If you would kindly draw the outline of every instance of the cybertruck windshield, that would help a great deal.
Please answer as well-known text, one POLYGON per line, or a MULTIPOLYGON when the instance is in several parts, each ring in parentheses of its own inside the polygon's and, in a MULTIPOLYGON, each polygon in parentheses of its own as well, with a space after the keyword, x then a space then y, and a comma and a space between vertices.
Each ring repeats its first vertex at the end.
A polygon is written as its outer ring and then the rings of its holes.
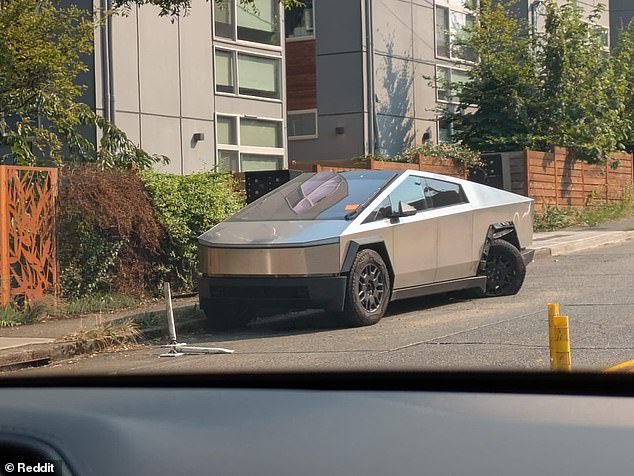
POLYGON ((354 171, 337 173, 333 172, 323 172, 308 174, 303 174, 248 206, 232 217, 229 221, 283 221, 306 220, 343 220, 357 212, 377 195, 397 174, 390 171, 354 171))

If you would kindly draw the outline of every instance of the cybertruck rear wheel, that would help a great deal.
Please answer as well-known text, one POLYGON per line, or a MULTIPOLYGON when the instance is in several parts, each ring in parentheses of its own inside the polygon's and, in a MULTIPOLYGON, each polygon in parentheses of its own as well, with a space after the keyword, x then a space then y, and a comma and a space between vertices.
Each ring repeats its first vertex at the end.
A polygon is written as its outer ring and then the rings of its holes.
POLYGON ((375 324, 383 317, 389 302, 391 293, 391 283, 387 267, 382 258, 375 250, 365 249, 358 253, 353 263, 347 285, 344 311, 343 316, 347 323, 357 327, 375 324))
POLYGON ((207 319, 207 327, 211 330, 235 330, 245 327, 251 319, 248 307, 240 304, 232 305, 207 302, 200 305, 207 319))
POLYGON ((490 246, 486 264, 486 273, 487 279, 485 296, 501 296, 517 294, 523 283, 526 272, 526 267, 521 255, 515 246, 503 240, 493 240, 490 246))

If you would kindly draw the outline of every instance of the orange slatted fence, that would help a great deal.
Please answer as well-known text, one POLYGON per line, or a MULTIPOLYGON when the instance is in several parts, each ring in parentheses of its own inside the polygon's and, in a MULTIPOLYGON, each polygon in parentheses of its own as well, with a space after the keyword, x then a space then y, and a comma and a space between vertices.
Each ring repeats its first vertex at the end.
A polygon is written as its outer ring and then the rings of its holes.
POLYGON ((631 154, 623 153, 614 153, 607 165, 593 165, 573 159, 564 148, 556 148, 551 152, 544 152, 525 150, 522 158, 511 163, 511 170, 514 177, 513 191, 534 198, 536 210, 541 210, 544 205, 579 208, 590 205, 612 203, 620 201, 627 190, 632 187, 634 176, 633 158, 631 154), (611 164, 615 159, 619 165, 614 169, 611 164))
POLYGON ((48 293, 57 293, 57 259, 55 235, 55 214, 58 185, 58 169, 48 168, 13 166, 0 166, 0 305, 6 306, 15 298, 31 301, 39 298, 48 293))

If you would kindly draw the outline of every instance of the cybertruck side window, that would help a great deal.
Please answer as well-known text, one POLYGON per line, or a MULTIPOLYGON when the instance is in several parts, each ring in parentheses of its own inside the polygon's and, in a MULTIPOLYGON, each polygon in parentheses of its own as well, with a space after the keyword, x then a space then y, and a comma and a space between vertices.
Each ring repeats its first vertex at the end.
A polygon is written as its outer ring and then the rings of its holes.
POLYGON ((427 178, 424 190, 426 199, 432 208, 437 208, 465 203, 469 202, 461 186, 457 184, 440 180, 427 178))
POLYGON ((393 210, 398 210, 399 204, 400 201, 413 207, 417 210, 423 210, 429 207, 423 190, 425 179, 421 177, 414 176, 410 176, 393 191, 389 196, 391 204, 393 210))

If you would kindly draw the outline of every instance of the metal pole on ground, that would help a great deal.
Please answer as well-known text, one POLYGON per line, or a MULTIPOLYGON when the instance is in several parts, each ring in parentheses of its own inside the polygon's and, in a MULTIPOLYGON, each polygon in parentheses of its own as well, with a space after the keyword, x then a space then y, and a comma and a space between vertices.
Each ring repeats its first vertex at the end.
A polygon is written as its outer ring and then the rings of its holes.
POLYGON ((178 343, 176 334, 174 314, 172 300, 170 283, 166 282, 164 285, 164 292, 166 304, 166 312, 168 323, 168 328, 170 339, 170 344, 162 347, 166 347, 170 349, 167 353, 161 354, 160 357, 177 357, 186 354, 230 354, 234 352, 233 350, 222 348, 214 348, 189 346, 185 343, 178 343))

